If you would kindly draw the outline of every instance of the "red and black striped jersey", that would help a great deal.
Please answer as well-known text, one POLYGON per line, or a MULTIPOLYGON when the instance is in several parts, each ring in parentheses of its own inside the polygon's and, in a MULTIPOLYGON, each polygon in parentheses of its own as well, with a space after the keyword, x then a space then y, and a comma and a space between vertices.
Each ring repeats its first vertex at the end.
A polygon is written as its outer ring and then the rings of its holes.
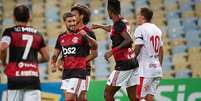
POLYGON ((16 88, 18 85, 18 88, 26 88, 26 87, 31 89, 34 88, 39 88, 37 87, 30 87, 30 83, 32 83, 36 85, 37 86, 39 82, 39 78, 38 61, 38 53, 40 49, 46 46, 42 35, 34 28, 30 26, 15 26, 5 29, 5 31, 3 32, 2 39, 5 38, 9 39, 10 40, 6 42, 9 44, 9 61, 6 67, 5 72, 7 74, 8 78, 8 87, 10 84, 10 88, 16 88))
MULTIPOLYGON (((81 30, 83 30, 91 37, 96 40, 96 38, 95 34, 90 28, 85 25, 81 30)), ((85 49, 88 56, 90 53, 91 48, 89 44, 84 46, 86 46, 86 49, 85 49)), ((87 64, 87 75, 90 75, 91 69, 91 65, 89 64, 87 64)))
MULTIPOLYGON (((114 58, 116 62, 116 64, 115 69, 118 70, 128 70, 134 68, 135 68, 137 67, 133 64, 137 62, 136 61, 134 58, 134 54, 132 50, 132 43, 130 43, 130 44, 123 48, 118 50, 117 52, 113 53, 114 58)), ((126 32, 130 34, 130 28, 126 19, 122 18, 121 19, 120 18, 118 22, 117 20, 112 27, 111 31, 111 35, 110 35, 112 42, 112 48, 114 48, 121 44, 125 39, 122 37, 120 33, 122 33, 126 32)))
POLYGON ((87 39, 80 34, 76 33, 70 33, 64 32, 64 33, 58 36, 56 44, 55 49, 57 49, 62 52, 62 57, 64 70, 63 75, 63 79, 71 78, 72 77, 76 77, 85 79, 86 75, 86 57, 88 54, 86 52, 86 45, 88 45, 88 43, 87 39), (69 72, 70 70, 70 74, 69 72))

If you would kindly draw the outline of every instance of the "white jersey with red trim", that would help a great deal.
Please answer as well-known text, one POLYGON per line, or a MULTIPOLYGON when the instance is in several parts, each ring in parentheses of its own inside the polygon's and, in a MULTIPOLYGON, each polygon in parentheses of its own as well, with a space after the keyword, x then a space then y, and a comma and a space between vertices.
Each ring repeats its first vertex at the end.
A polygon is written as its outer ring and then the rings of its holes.
POLYGON ((150 23, 145 23, 137 27, 134 34, 135 38, 135 45, 143 45, 139 54, 137 58, 139 63, 140 75, 142 77, 161 77, 162 75, 162 71, 161 66, 159 60, 159 50, 162 45, 163 47, 163 42, 161 38, 162 37, 162 33, 160 29, 155 25, 150 23))

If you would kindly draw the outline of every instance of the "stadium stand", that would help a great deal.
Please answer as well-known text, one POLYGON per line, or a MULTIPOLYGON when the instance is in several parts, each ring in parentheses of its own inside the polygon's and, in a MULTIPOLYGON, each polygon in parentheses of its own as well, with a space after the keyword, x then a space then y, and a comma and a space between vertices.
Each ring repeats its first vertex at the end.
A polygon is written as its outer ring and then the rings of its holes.
MULTIPOLYGON (((132 32, 136 27, 136 13, 139 8, 144 7, 150 7, 154 11, 154 15, 153 22, 161 28, 163 32, 164 48, 165 54, 163 64, 164 78, 180 78, 201 77, 201 12, 201 0, 123 0, 121 4, 122 6, 122 15, 127 18, 131 26, 132 32)), ((62 20, 62 16, 64 12, 69 11, 71 6, 77 3, 85 4, 89 6, 91 10, 92 14, 91 21, 89 25, 90 27, 91 23, 108 24, 112 24, 108 17, 106 6, 106 0, 0 0, 0 31, 2 32, 3 29, 14 24, 12 17, 12 11, 15 5, 20 3, 24 3, 28 5, 32 11, 32 17, 31 24, 40 30, 44 35, 48 43, 50 52, 54 49, 56 38, 61 32, 65 30, 62 20)), ((99 46, 98 50, 99 54, 93 63, 92 75, 93 79, 105 79, 109 74, 113 68, 115 62, 111 59, 110 63, 106 62, 103 57, 106 50, 111 46, 111 42, 109 39, 109 34, 102 30, 94 30, 97 36, 98 44, 99 46)), ((41 64, 40 75, 41 73, 41 81, 56 81, 60 80, 61 72, 51 73, 50 69, 48 68, 48 64, 41 64)), ((0 67, 1 72, 4 70, 0 67)))

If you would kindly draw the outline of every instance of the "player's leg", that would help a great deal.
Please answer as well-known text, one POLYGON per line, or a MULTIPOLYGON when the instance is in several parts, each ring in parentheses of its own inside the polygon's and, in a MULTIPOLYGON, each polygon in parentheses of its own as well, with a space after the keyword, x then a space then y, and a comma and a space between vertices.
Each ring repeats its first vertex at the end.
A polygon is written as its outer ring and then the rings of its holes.
POLYGON ((147 101, 154 101, 154 95, 150 94, 147 94, 145 98, 146 100, 147 101))
POLYGON ((137 101, 138 97, 137 99, 136 88, 138 84, 139 86, 140 82, 140 81, 138 69, 134 69, 130 70, 130 73, 129 78, 126 84, 127 84, 126 87, 127 85, 126 91, 127 89, 128 98, 129 96, 130 101, 137 101))
POLYGON ((80 86, 84 89, 81 89, 81 92, 78 98, 78 101, 87 101, 88 100, 87 97, 87 93, 89 89, 90 80, 90 76, 87 76, 85 81, 84 79, 82 84, 84 85, 80 86))
POLYGON ((136 92, 136 84, 135 86, 131 86, 126 88, 128 96, 130 100, 131 101, 137 101, 136 92))
POLYGON ((86 91, 82 91, 78 98, 78 101, 88 101, 87 96, 87 91, 85 90, 86 91))
POLYGON ((2 97, 5 97, 3 98, 4 100, 2 101, 23 101, 23 92, 20 90, 8 90, 4 93, 6 94, 2 97))
POLYGON ((68 92, 64 90, 65 101, 76 101, 76 94, 68 92))
POLYGON ((104 92, 104 96, 106 101, 115 101, 114 98, 115 93, 122 87, 115 86, 107 85, 106 86, 104 92))
POLYGON ((142 92, 141 96, 145 98, 146 101, 154 101, 154 95, 156 94, 158 85, 159 85, 160 81, 161 78, 159 77, 155 78, 145 78, 143 83, 145 83, 143 85, 142 92))
POLYGON ((132 70, 128 70, 122 71, 114 70, 111 74, 108 80, 107 79, 107 84, 105 88, 105 94, 104 92, 106 100, 107 101, 112 101, 114 100, 114 96, 116 92, 120 89, 121 86, 126 86, 126 83, 127 85, 129 78, 130 80, 130 77, 132 70))
POLYGON ((76 101, 76 98, 80 89, 80 87, 82 83, 82 79, 76 78, 72 78, 63 80, 62 81, 61 89, 65 90, 64 91, 65 101, 76 101))
POLYGON ((25 90, 24 92, 23 101, 41 101, 41 94, 40 90, 25 90))

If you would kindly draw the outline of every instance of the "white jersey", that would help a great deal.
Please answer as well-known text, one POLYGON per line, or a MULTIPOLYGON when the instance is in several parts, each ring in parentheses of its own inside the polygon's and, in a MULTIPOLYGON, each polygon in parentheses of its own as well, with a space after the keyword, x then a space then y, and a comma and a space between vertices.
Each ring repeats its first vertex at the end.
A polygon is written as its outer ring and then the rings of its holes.
POLYGON ((162 39, 161 41, 162 34, 161 30, 155 25, 150 23, 145 23, 137 27, 134 34, 135 38, 135 45, 143 45, 139 54, 137 58, 139 63, 139 64, 140 77, 162 77, 162 71, 161 66, 159 60, 159 50, 160 48, 163 44, 162 39))

